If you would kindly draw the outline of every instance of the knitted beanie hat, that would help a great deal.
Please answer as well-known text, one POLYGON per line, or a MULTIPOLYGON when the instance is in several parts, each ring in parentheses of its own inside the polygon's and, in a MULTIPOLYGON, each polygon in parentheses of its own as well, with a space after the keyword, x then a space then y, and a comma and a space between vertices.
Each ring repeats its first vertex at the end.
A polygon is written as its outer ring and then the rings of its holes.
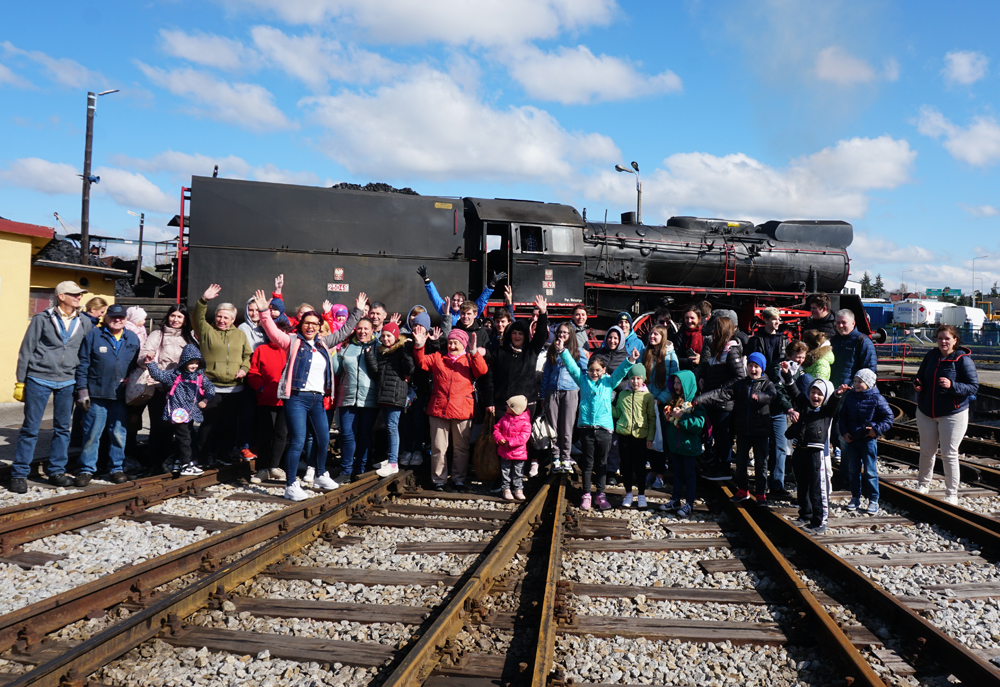
POLYGON ((870 389, 875 387, 877 382, 877 377, 874 372, 867 368, 863 368, 855 374, 855 379, 861 379, 867 386, 870 389))
POLYGON ((646 370, 645 366, 639 363, 635 363, 630 369, 628 375, 629 378, 636 377, 641 377, 645 382, 646 378, 646 370))
POLYGON ((522 414, 527 408, 527 400, 525 396, 521 395, 516 395, 507 400, 507 407, 513 414, 518 415, 522 414))

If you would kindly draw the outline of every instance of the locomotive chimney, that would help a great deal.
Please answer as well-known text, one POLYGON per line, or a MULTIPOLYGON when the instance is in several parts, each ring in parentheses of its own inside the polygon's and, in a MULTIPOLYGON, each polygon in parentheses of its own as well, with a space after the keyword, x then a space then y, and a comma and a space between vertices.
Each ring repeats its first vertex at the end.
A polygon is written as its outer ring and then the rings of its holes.
POLYGON ((636 224, 636 212, 630 212, 621 213, 621 224, 626 225, 632 225, 636 224))

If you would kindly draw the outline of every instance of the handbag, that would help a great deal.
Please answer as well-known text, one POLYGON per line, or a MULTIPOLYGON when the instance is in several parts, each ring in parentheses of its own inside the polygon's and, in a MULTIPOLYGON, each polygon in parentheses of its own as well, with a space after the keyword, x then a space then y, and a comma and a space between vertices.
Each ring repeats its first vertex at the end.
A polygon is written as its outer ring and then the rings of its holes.
POLYGON ((125 395, 126 404, 133 406, 144 406, 153 398, 158 384, 151 376, 147 368, 144 366, 137 366, 129 375, 126 382, 125 395))
POLYGON ((483 482, 494 481, 500 478, 500 459, 497 452, 497 447, 493 437, 493 427, 495 419, 493 413, 487 413, 483 425, 482 432, 476 443, 473 459, 473 467, 476 477, 483 482))
POLYGON ((663 435, 662 428, 661 413, 657 412, 654 438, 652 442, 651 450, 658 453, 663 453, 663 435))
MULTIPOLYGON (((172 408, 171 401, 178 385, 181 381, 181 375, 178 374, 167 396, 167 411, 171 424, 185 424, 192 421, 191 413, 186 408, 172 408)), ((202 382, 203 377, 200 373, 197 378, 198 397, 204 396, 204 392, 202 382)))
POLYGON ((539 413, 536 417, 532 424, 531 438, 530 441, 533 448, 540 450, 546 450, 551 448, 553 442, 556 438, 556 432, 548 422, 544 413, 539 413))

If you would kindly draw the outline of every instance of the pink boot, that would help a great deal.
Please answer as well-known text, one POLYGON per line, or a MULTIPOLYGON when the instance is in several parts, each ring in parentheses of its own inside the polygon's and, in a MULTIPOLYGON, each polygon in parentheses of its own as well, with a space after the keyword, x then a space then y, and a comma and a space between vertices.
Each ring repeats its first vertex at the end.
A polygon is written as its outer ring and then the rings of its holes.
POLYGON ((591 494, 587 493, 582 497, 581 506, 581 510, 591 510, 591 494))
POLYGON ((596 499, 597 504, 601 510, 606 510, 612 507, 606 498, 605 494, 603 492, 597 494, 596 499))

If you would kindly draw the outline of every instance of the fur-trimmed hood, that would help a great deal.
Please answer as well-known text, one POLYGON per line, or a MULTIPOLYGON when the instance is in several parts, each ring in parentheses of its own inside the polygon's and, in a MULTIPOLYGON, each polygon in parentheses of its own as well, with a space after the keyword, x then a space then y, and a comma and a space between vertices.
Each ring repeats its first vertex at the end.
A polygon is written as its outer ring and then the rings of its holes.
POLYGON ((386 355, 394 353, 401 348, 410 340, 409 336, 401 332, 398 338, 391 347, 387 347, 380 343, 377 348, 378 355, 386 355))
POLYGON ((820 346, 807 352, 803 367, 808 368, 828 354, 832 355, 832 346, 828 341, 824 341, 820 346))

